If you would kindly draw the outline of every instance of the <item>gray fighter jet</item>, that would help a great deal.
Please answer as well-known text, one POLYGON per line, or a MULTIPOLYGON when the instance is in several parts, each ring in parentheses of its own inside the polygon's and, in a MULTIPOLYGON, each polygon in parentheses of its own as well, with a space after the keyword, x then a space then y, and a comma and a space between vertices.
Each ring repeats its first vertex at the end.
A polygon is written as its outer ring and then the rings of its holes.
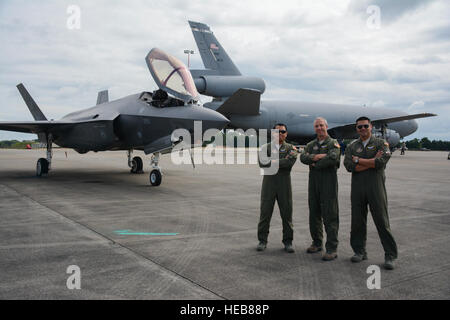
POLYGON ((16 122, 0 122, 0 130, 4 130, 38 134, 39 140, 47 145, 47 157, 38 159, 36 170, 37 175, 47 174, 51 167, 53 143, 66 148, 71 148, 80 153, 85 153, 91 151, 126 150, 128 157, 128 165, 131 169, 131 173, 141 173, 143 169, 143 160, 139 157, 132 158, 132 150, 142 150, 147 154, 153 154, 151 160, 152 170, 150 174, 150 183, 155 186, 160 185, 162 177, 158 163, 160 154, 169 151, 179 142, 172 134, 175 129, 185 129, 192 133, 194 129, 194 121, 202 121, 202 131, 213 128, 222 129, 229 121, 221 114, 210 109, 202 107, 192 76, 184 64, 176 58, 165 53, 161 49, 154 48, 148 54, 145 59, 149 69, 159 89, 153 92, 144 92, 132 95, 110 102, 108 98, 108 91, 99 92, 96 106, 69 114, 57 121, 48 120, 22 84, 17 85, 19 91, 33 116, 36 121, 16 122))
POLYGON ((313 122, 316 117, 323 117, 327 119, 329 126, 329 133, 333 138, 342 139, 350 139, 357 138, 354 121, 360 116, 367 116, 372 120, 375 135, 384 137, 391 146, 396 146, 402 138, 415 132, 419 125, 414 119, 433 116, 436 114, 426 113, 414 114, 410 115, 404 112, 383 108, 373 108, 358 106, 293 101, 259 100, 265 89, 264 79, 253 77, 243 76, 228 55, 208 26, 202 23, 189 21, 190 25, 204 65, 206 69, 202 70, 191 70, 198 91, 202 94, 213 97, 212 101, 203 105, 225 115, 230 121, 229 126, 233 128, 250 129, 265 129, 270 130, 274 124, 281 122, 287 125, 289 132, 289 139, 300 144, 305 144, 315 138, 313 122))

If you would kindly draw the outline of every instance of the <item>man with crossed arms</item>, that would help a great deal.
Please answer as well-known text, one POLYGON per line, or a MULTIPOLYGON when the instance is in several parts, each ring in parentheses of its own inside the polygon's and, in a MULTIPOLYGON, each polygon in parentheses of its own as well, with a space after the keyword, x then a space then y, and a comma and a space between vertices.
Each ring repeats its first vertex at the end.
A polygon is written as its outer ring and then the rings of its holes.
POLYGON ((367 259, 366 246, 368 204, 383 247, 385 252, 385 259, 384 268, 388 270, 394 269, 394 261, 397 257, 397 246, 390 229, 385 182, 385 167, 391 155, 389 145, 385 140, 372 136, 372 125, 370 119, 366 117, 361 117, 356 120, 356 130, 359 135, 359 139, 353 141, 346 149, 344 163, 345 168, 352 173, 351 192, 351 246, 355 253, 351 260, 356 263, 367 259))
POLYGON ((309 221, 310 233, 313 241, 311 245, 307 250, 308 253, 314 253, 322 251, 323 235, 323 223, 327 234, 326 251, 322 258, 325 262, 337 259, 338 233, 339 224, 338 191, 337 169, 340 167, 340 156, 341 152, 339 143, 330 137, 327 132, 328 126, 326 119, 319 117, 314 120, 314 129, 318 137, 309 143, 308 143, 300 157, 301 162, 309 166, 308 196, 309 212, 309 221))

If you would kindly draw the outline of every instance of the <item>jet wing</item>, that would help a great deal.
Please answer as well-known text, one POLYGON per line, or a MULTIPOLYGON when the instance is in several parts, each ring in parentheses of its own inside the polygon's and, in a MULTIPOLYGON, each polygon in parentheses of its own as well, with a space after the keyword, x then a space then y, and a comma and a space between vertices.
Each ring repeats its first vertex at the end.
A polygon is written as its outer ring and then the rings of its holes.
MULTIPOLYGON (((335 138, 340 138, 355 137, 357 136, 355 127, 355 123, 351 123, 353 124, 349 124, 333 127, 328 129, 329 134, 335 138)), ((415 114, 403 116, 388 118, 371 120, 372 125, 375 126, 396 122, 421 118, 436 116, 436 114, 428 113, 418 113, 420 114, 415 114)))
POLYGON ((0 130, 13 131, 27 133, 33 133, 37 134, 52 131, 52 129, 61 128, 65 126, 74 125, 74 122, 56 121, 27 121, 23 122, 0 122, 0 130))
POLYGON ((89 123, 96 122, 110 121, 112 120, 96 119, 81 121, 61 121, 63 120, 55 121, 34 121, 12 122, 0 122, 0 130, 20 132, 27 133, 35 133, 33 134, 46 133, 66 129, 79 124, 89 123))

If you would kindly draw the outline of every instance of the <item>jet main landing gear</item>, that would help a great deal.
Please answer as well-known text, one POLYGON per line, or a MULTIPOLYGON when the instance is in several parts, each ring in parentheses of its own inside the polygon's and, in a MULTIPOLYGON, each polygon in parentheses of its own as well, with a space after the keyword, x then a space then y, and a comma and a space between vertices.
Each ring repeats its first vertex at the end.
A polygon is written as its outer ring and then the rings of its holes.
POLYGON ((49 163, 46 158, 41 158, 37 161, 36 170, 36 176, 40 177, 41 176, 44 174, 48 174, 49 168, 49 163))
POLYGON ((52 138, 51 134, 47 134, 47 158, 41 158, 37 161, 36 168, 36 176, 41 177, 42 175, 46 175, 51 169, 51 165, 53 152, 52 149, 52 138))
POLYGON ((133 174, 139 174, 143 173, 143 161, 141 157, 136 156, 131 159, 133 150, 129 150, 128 152, 127 150, 128 162, 128 166, 132 169, 129 171, 133 174))

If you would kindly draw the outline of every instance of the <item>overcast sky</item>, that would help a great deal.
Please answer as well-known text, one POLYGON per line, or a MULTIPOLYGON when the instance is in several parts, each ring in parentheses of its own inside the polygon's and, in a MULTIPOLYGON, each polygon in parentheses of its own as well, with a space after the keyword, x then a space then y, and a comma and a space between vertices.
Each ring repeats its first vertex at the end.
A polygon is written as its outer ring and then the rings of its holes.
MULTIPOLYGON (((158 47, 186 61, 185 49, 197 50, 187 19, 208 24, 243 74, 263 77, 267 87, 262 99, 279 99, 375 106, 403 110, 410 113, 427 112, 437 113, 438 117, 418 120, 419 130, 405 139, 428 137, 432 139, 450 140, 450 1, 412 0, 342 0, 338 1, 260 0, 230 1, 216 0, 200 1, 192 0, 154 1, 150 0, 122 1, 106 0, 70 1, 58 0, 50 1, 0 0, 0 121, 33 120, 15 86, 22 81, 49 120, 58 119, 68 113, 95 105, 98 91, 108 89, 111 100, 142 91, 149 91, 156 88, 143 59, 151 48, 158 47), (74 4, 80 9, 80 28, 71 29, 74 15, 67 9, 74 4)), ((37 136, 0 131, 0 140, 33 138, 37 136)), ((204 68, 199 55, 195 53, 191 58, 191 68, 204 68)))

